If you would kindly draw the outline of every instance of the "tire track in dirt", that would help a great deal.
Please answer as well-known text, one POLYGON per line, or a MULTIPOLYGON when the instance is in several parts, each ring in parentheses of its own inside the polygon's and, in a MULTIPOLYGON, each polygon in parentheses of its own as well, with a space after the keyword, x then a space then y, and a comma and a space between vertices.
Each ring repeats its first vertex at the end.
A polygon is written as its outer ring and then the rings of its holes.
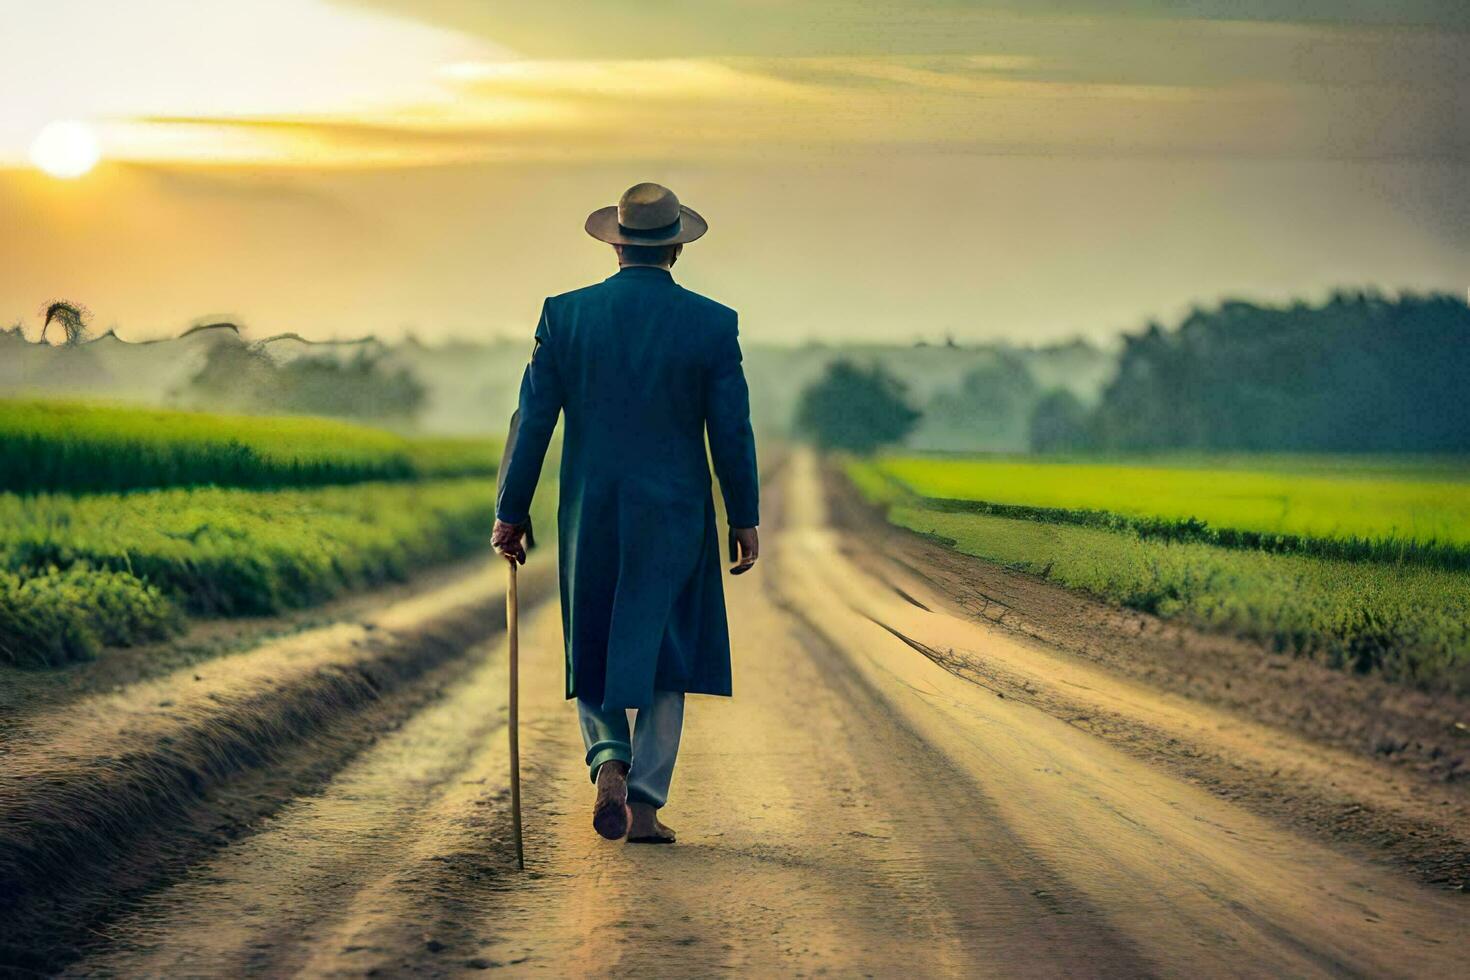
POLYGON ((113 944, 74 966, 76 975, 463 975, 496 968, 517 975, 912 975, 916 976, 1451 975, 1463 965, 1464 907, 1458 900, 1326 850, 1156 770, 1034 707, 1003 698, 936 665, 874 621, 896 616, 884 601, 929 616, 852 567, 822 523, 815 469, 797 458, 773 503, 780 513, 761 569, 729 584, 736 699, 690 699, 682 757, 665 817, 681 838, 673 848, 602 842, 590 829, 591 795, 573 706, 563 699, 560 618, 550 604, 523 619, 523 759, 526 777, 527 872, 516 872, 505 829, 504 671, 500 643, 487 645, 463 679, 339 773, 319 795, 299 800, 112 926, 113 944))
POLYGON ((473 673, 338 775, 319 797, 298 800, 251 837, 230 847, 112 927, 113 949, 75 966, 75 975, 164 974, 450 975, 490 968, 555 975, 619 972, 663 976, 700 976, 715 972, 958 975, 988 961, 1014 975, 1099 972, 1135 976, 1149 972, 1128 943, 991 818, 955 821, 955 813, 984 811, 943 758, 929 751, 868 693, 831 679, 832 653, 772 606, 759 586, 742 580, 730 595, 736 642, 745 655, 739 700, 691 699, 684 751, 668 817, 682 832, 675 848, 639 847, 601 841, 590 830, 590 793, 573 707, 562 696, 560 625, 553 607, 526 618, 523 652, 528 873, 514 872, 505 835, 504 672, 499 644, 473 673))
MULTIPOLYGON (((681 834, 673 848, 610 844, 595 839, 589 827, 591 795, 570 706, 562 705, 539 751, 554 747, 561 768, 551 791, 553 850, 530 855, 538 876, 487 914, 504 937, 489 954, 494 962, 519 964, 520 971, 564 975, 615 973, 656 976, 859 974, 945 976, 973 973, 981 963, 1012 975, 1054 976, 1061 972, 1139 976, 1149 971, 1130 944, 983 813, 983 804, 870 696, 833 680, 822 652, 804 643, 796 624, 773 607, 763 591, 744 580, 730 589, 731 621, 741 660, 736 700, 691 699, 681 760, 666 818, 681 834), (956 821, 956 812, 980 818, 956 821)), ((542 705, 560 696, 558 675, 543 678, 542 705)))
MULTIPOLYGON (((373 737, 372 725, 389 724, 421 700, 422 688, 454 678, 472 638, 502 627, 503 601, 482 565, 481 575, 392 604, 360 622, 343 622, 68 704, 62 710, 37 716, 5 743, 6 770, 0 777, 0 865, 5 879, 0 957, 19 966, 44 969, 70 956, 67 945, 97 929, 98 919, 222 837, 233 837, 280 800, 272 795, 318 781, 373 737)), ((528 597, 546 594, 544 576, 530 583, 528 597)))
POLYGON ((972 663, 995 664, 1024 678, 1033 692, 1057 687, 1167 728, 1186 723, 1226 738, 1211 712, 1020 644, 1003 630, 929 611, 864 573, 844 556, 836 534, 827 526, 817 467, 808 456, 794 459, 777 578, 783 599, 842 651, 847 662, 930 744, 954 761, 999 809, 1004 822, 1166 972, 1243 973, 1419 975, 1456 972, 1467 933, 1463 900, 1421 886, 1292 834, 1144 764, 1039 707, 995 694, 913 650, 911 642, 972 663))
POLYGON ((1452 743, 1463 738, 1450 721, 1465 710, 1449 693, 1430 695, 1271 652, 1230 637, 1201 633, 1133 611, 1112 608, 1075 592, 941 548, 917 535, 879 525, 875 550, 873 519, 828 470, 826 499, 839 517, 843 555, 874 581, 932 617, 916 616, 894 604, 868 603, 862 614, 949 671, 996 693, 1034 706, 1253 811, 1361 857, 1405 870, 1423 881, 1462 892, 1470 890, 1470 784, 1454 775, 1462 768, 1452 743), (926 624, 947 618, 980 624, 967 639, 928 630, 926 624), (1385 755, 1377 747, 1411 745, 1414 752, 1385 755), (880 621, 870 614, 879 605, 891 610, 880 621), (954 644, 968 643, 984 650, 977 654, 954 644), (975 641, 988 633, 1001 642, 975 641))
POLYGON ((227 847, 174 884, 155 893, 109 930, 113 948, 74 965, 72 975, 280 975, 300 972, 329 953, 344 971, 383 952, 382 943, 335 942, 340 933, 351 935, 390 908, 403 954, 416 955, 464 944, 454 931, 466 916, 464 908, 439 906, 422 900, 447 867, 458 880, 491 886, 514 867, 506 860, 508 816, 503 742, 505 665, 500 644, 477 649, 474 667, 439 698, 357 757, 318 794, 294 800, 250 836, 227 847), (470 854, 454 848, 456 834, 472 833, 477 845, 470 854), (420 899, 406 907, 405 894, 420 899))

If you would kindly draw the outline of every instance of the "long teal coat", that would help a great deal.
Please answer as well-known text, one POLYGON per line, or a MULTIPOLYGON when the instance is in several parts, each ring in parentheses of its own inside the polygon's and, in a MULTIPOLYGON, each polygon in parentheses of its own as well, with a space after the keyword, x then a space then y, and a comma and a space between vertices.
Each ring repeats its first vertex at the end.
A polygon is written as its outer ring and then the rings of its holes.
POLYGON ((559 507, 559 568, 567 662, 567 694, 611 708, 645 707, 656 689, 728 696, 731 692, 730 654, 721 578, 722 559, 707 460, 713 458, 731 527, 758 525, 758 477, 735 311, 677 285, 666 270, 634 266, 596 285, 546 299, 507 446, 497 503, 498 519, 515 525, 526 521, 542 462, 559 415, 565 413, 559 507))

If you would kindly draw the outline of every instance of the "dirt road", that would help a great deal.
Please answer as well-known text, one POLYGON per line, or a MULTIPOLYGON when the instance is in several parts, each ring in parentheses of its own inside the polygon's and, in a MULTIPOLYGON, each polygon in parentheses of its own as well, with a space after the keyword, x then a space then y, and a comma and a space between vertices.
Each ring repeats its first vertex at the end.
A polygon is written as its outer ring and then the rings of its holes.
POLYGON ((1219 726, 1220 738, 1248 738, 1247 731, 1083 667, 1046 660, 988 625, 946 614, 930 596, 900 593, 848 561, 826 521, 813 462, 795 457, 775 490, 764 566, 728 589, 736 653, 736 699, 693 701, 667 818, 681 836, 672 849, 604 843, 590 832, 590 792, 572 707, 562 699, 559 617, 550 603, 523 620, 523 730, 528 872, 514 872, 506 835, 503 644, 476 651, 477 665, 342 769, 320 794, 294 800, 256 829, 106 926, 107 942, 70 968, 75 975, 376 975, 472 973, 493 968, 544 974, 977 976, 1310 975, 1463 976, 1470 904, 1291 833, 1125 753, 1061 718, 940 666, 944 655, 971 655, 1170 725, 1219 726))

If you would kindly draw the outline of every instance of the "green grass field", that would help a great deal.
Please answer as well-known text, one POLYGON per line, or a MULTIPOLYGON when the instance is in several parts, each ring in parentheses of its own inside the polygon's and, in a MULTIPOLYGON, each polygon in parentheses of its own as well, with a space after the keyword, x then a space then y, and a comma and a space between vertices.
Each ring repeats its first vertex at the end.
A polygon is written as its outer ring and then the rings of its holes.
POLYGON ((258 488, 273 488, 493 474, 498 463, 499 442, 487 439, 411 439, 386 431, 334 420, 298 417, 234 416, 70 402, 0 400, 0 490, 21 493, 58 492, 103 492, 204 485, 258 488))
POLYGON ((1133 608, 1249 637, 1339 666, 1429 688, 1470 692, 1470 573, 1421 558, 1427 554, 1452 555, 1470 543, 1469 485, 1459 464, 1418 461, 1396 470, 1383 461, 1351 462, 1278 459, 1248 465, 1233 459, 1212 470, 1202 460, 1174 466, 899 457, 847 463, 849 476, 869 500, 886 506, 891 522, 942 539, 957 550, 1037 575, 1133 608), (1271 535, 1266 547, 1249 547, 1249 536, 1219 536, 1209 530, 1217 522, 1271 535), (1346 557, 1326 557, 1344 541, 1392 543, 1376 549, 1340 549, 1346 557))
POLYGON ((1175 463, 1049 462, 1008 459, 936 458, 894 456, 875 462, 876 472, 913 495, 961 509, 1098 526, 1130 527, 1148 536, 1343 558, 1401 559, 1445 567, 1470 569, 1470 461, 1406 461, 1292 458, 1198 460, 1175 463))
MULTIPOLYGON (((91 657, 107 645, 127 645, 167 637, 190 617, 265 614, 315 604, 349 590, 407 578, 414 570, 488 547, 499 444, 489 439, 410 439, 385 431, 323 419, 226 416, 72 403, 0 401, 0 662, 21 666, 57 665, 91 657)), ((554 486, 537 501, 538 516, 545 517, 555 502, 554 486)))
POLYGON ((492 522, 494 486, 491 480, 462 478, 414 483, 382 483, 268 492, 216 488, 174 489, 118 495, 0 495, 0 657, 16 665, 54 665, 93 656, 103 645, 124 645, 164 637, 191 615, 245 615, 270 613, 315 604, 352 589, 407 578, 414 570, 486 547, 492 522))

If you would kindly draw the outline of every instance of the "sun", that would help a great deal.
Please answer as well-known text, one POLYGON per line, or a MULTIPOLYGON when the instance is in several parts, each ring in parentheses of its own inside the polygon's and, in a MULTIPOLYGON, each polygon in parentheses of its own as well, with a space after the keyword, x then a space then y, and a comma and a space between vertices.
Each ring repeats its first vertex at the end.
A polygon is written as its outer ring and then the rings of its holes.
POLYGON ((71 179, 83 176, 97 164, 101 156, 100 146, 93 128, 84 122, 69 120, 57 120, 46 125, 37 135, 30 148, 30 159, 37 168, 56 178, 71 179))

